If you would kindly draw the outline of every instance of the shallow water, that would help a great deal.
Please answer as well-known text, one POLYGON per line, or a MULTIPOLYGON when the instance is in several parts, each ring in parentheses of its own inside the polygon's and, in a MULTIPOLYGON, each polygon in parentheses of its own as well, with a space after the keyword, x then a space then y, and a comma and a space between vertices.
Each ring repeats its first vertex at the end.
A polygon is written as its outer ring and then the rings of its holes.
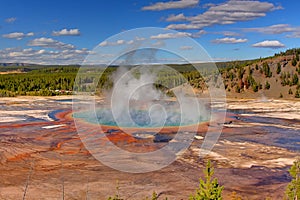
POLYGON ((59 110, 55 110, 48 113, 48 115, 52 120, 57 121, 58 120, 56 116, 57 113, 63 112, 66 110, 62 109, 57 109, 59 110))
MULTIPOLYGON (((245 141, 257 143, 267 145, 279 147, 294 151, 300 152, 300 121, 295 119, 296 120, 267 117, 259 116, 261 114, 257 113, 257 116, 253 115, 245 117, 243 116, 240 117, 240 121, 247 124, 255 126, 255 132, 254 134, 250 132, 250 134, 239 135, 235 140, 240 141, 245 141)), ((253 114, 253 112, 243 112, 243 114, 253 114)), ((241 113, 239 110, 237 113, 241 113)))

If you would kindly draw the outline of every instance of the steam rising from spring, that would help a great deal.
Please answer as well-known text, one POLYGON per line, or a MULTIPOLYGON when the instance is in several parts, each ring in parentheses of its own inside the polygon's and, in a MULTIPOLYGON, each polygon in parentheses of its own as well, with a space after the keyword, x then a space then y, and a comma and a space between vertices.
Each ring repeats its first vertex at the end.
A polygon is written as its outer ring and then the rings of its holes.
MULTIPOLYGON (((208 119, 207 112, 198 112, 199 105, 195 98, 187 97, 187 90, 178 90, 174 89, 173 91, 176 97, 176 101, 166 101, 171 98, 164 92, 155 88, 155 85, 158 81, 158 74, 163 70, 164 72, 168 71, 177 74, 178 76, 182 76, 180 73, 170 67, 163 65, 165 66, 158 66, 154 67, 146 66, 138 66, 130 69, 120 68, 114 73, 112 77, 114 85, 113 87, 110 101, 112 110, 112 116, 119 128, 120 127, 158 127, 188 125, 200 123, 200 120, 208 119)), ((192 88, 188 86, 189 93, 193 92, 192 88)))

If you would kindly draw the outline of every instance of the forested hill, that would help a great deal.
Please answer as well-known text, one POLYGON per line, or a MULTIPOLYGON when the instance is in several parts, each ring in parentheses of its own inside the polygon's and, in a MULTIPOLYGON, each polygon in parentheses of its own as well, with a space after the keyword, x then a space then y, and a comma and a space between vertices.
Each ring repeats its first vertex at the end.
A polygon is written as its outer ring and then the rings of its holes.
POLYGON ((227 94, 229 97, 246 98, 266 97, 275 98, 287 98, 289 99, 300 98, 300 64, 299 59, 300 49, 292 49, 276 54, 272 57, 255 60, 246 62, 238 66, 228 66, 222 69, 221 70, 227 94))
MULTIPOLYGON (((284 98, 291 99, 300 98, 300 63, 299 59, 300 49, 292 49, 276 54, 271 57, 245 61, 236 61, 215 63, 222 74, 227 96, 235 98, 257 98, 261 97, 280 98, 284 98)), ((30 64, 26 66, 22 64, 18 65, 11 64, 7 65, 0 66, 0 96, 35 95, 42 96, 46 96, 68 94, 72 94, 74 83, 79 67, 75 65, 65 66, 43 66, 30 64)), ((190 65, 169 65, 183 75, 184 79, 176 74, 168 72, 161 72, 157 81, 156 88, 165 89, 162 85, 168 86, 168 88, 179 87, 187 82, 195 88, 195 91, 200 92, 204 90, 205 86, 205 82, 201 75, 190 65)), ((98 89, 109 88, 112 84, 109 79, 110 74, 117 69, 117 65, 108 68, 105 72, 97 85, 98 89)), ((88 75, 82 79, 84 89, 88 91, 92 91, 96 90, 92 86, 96 79, 97 74, 92 71, 87 71, 88 75)), ((206 64, 201 64, 204 68, 206 64)))

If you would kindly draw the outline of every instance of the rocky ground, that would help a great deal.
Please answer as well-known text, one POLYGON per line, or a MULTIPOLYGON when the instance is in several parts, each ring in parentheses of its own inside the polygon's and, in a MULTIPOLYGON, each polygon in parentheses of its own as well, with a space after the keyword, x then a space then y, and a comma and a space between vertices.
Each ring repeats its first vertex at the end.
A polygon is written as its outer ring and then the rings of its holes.
MULTIPOLYGON (((225 199, 229 199, 230 194, 234 191, 246 199, 263 199, 267 197, 274 199, 282 199, 286 185, 290 180, 287 170, 299 154, 300 101, 270 100, 265 99, 255 100, 227 100, 228 111, 222 134, 212 151, 203 159, 198 157, 206 128, 214 124, 203 123, 192 144, 186 152, 177 155, 176 161, 161 170, 153 172, 132 174, 115 170, 104 165, 94 158, 81 142, 71 115, 71 102, 68 97, 51 98, 39 97, 21 97, 19 98, 6 98, 0 99, 0 145, 0 199, 22 199, 25 195, 25 199, 70 199, 104 199, 118 192, 125 199, 142 199, 156 191, 162 197, 167 197, 171 199, 188 199, 198 185, 198 180, 202 175, 203 167, 207 159, 211 159, 216 167, 215 174, 219 181, 225 188, 224 193, 225 199), (117 186, 120 191, 115 191, 117 186)), ((141 145, 131 136, 121 136, 117 134, 113 134, 107 138, 119 145, 132 150, 143 147, 148 151, 153 151, 162 144, 141 145)))

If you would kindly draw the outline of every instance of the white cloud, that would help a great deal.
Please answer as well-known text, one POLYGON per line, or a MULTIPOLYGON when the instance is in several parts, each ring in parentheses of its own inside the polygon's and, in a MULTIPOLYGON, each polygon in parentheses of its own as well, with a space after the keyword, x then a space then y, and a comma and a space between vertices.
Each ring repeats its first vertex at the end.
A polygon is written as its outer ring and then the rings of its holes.
POLYGON ((289 38, 300 38, 300 28, 296 28, 298 29, 296 30, 291 34, 286 36, 289 38))
POLYGON ((176 21, 176 19, 179 21, 185 21, 188 23, 178 24, 171 24, 166 28, 182 30, 189 29, 201 29, 208 26, 216 25, 220 25, 233 24, 242 21, 247 21, 266 16, 266 13, 277 9, 281 9, 281 7, 277 7, 273 4, 268 2, 253 1, 245 0, 230 0, 221 4, 216 4, 218 5, 212 4, 208 5, 208 10, 201 14, 194 16, 188 17, 183 14, 175 15, 170 15, 165 21, 176 21))
POLYGON ((13 23, 18 19, 16 17, 13 17, 5 19, 5 22, 8 23, 13 23))
POLYGON ((27 34, 20 32, 15 32, 11 33, 2 35, 2 37, 10 39, 15 39, 20 40, 24 38, 25 37, 29 37, 34 36, 34 33, 32 32, 27 33, 27 34))
POLYGON ((212 41, 213 43, 220 44, 231 44, 244 43, 248 41, 247 39, 239 39, 230 37, 226 37, 224 38, 216 39, 212 41))
POLYGON ((245 29, 241 29, 246 32, 256 32, 266 34, 276 34, 291 33, 288 35, 286 35, 286 37, 291 38, 300 38, 300 27, 298 26, 296 26, 294 27, 289 24, 275 24, 277 25, 273 25, 264 27, 244 28, 245 29))
POLYGON ((271 48, 275 49, 278 48, 282 48, 286 46, 280 42, 276 40, 266 40, 252 45, 253 47, 266 48, 271 48))
POLYGON ((169 22, 173 22, 186 21, 187 19, 187 17, 183 15, 185 14, 181 13, 177 15, 175 15, 173 14, 169 16, 169 17, 165 20, 169 22))
POLYGON ((229 37, 240 36, 240 33, 238 33, 230 31, 224 31, 220 33, 223 34, 225 36, 229 37))
POLYGON ((249 32, 257 32, 267 34, 280 34, 290 32, 292 32, 296 30, 297 29, 292 27, 288 24, 276 24, 278 25, 274 25, 265 27, 247 28, 243 29, 244 31, 249 32))
POLYGON ((99 46, 103 47, 108 46, 116 46, 125 44, 127 42, 124 40, 118 40, 115 42, 111 42, 105 41, 99 44, 99 46))
POLYGON ((171 24, 167 26, 168 29, 183 30, 190 30, 197 29, 201 29, 205 27, 205 25, 201 24, 171 24))
POLYGON ((150 37, 152 39, 171 39, 183 37, 191 37, 192 35, 191 33, 183 32, 179 32, 177 33, 168 33, 155 35, 150 37))
POLYGON ((181 45, 180 50, 192 50, 194 48, 191 46, 182 46, 181 45))
POLYGON ((120 39, 122 40, 113 41, 115 42, 111 41, 113 42, 103 41, 103 42, 98 45, 102 47, 111 46, 117 46, 126 44, 131 45, 137 42, 139 43, 140 42, 146 40, 146 38, 140 37, 135 37, 134 39, 127 41, 120 39))
POLYGON ((147 38, 139 37, 135 37, 135 40, 138 41, 143 41, 147 38))
POLYGON ((172 9, 179 9, 191 7, 197 6, 199 2, 199 0, 177 0, 177 1, 159 2, 156 3, 152 5, 146 6, 143 7, 142 10, 158 11, 172 9))
POLYGON ((62 50, 71 49, 75 49, 75 46, 70 44, 68 44, 55 40, 51 38, 47 38, 44 37, 40 38, 39 38, 29 41, 28 46, 35 46, 47 48, 50 48, 62 50))
POLYGON ((121 45, 125 43, 125 40, 117 40, 116 45, 121 45))
POLYGON ((44 49, 37 50, 30 48, 25 49, 19 48, 5 48, 7 49, 0 50, 0 62, 5 63, 25 63, 48 64, 81 64, 85 57, 87 55, 91 52, 85 48, 83 49, 64 50, 60 51, 48 51, 44 49))
POLYGON ((63 29, 59 31, 53 31, 52 34, 54 36, 79 36, 81 34, 79 30, 80 29, 68 29, 70 30, 66 29, 63 29))
POLYGON ((98 45, 103 47, 105 46, 108 46, 110 44, 106 41, 104 41, 102 42, 98 45))
POLYGON ((155 43, 151 44, 152 47, 159 48, 165 46, 165 42, 162 40, 157 40, 155 43))
POLYGON ((30 32, 25 35, 29 37, 34 36, 34 33, 33 32, 30 32))
POLYGON ((207 32, 205 30, 201 30, 197 32, 192 34, 192 37, 197 38, 202 36, 203 35, 207 34, 207 32))
POLYGON ((128 44, 133 44, 134 42, 134 40, 131 40, 126 43, 128 44))

